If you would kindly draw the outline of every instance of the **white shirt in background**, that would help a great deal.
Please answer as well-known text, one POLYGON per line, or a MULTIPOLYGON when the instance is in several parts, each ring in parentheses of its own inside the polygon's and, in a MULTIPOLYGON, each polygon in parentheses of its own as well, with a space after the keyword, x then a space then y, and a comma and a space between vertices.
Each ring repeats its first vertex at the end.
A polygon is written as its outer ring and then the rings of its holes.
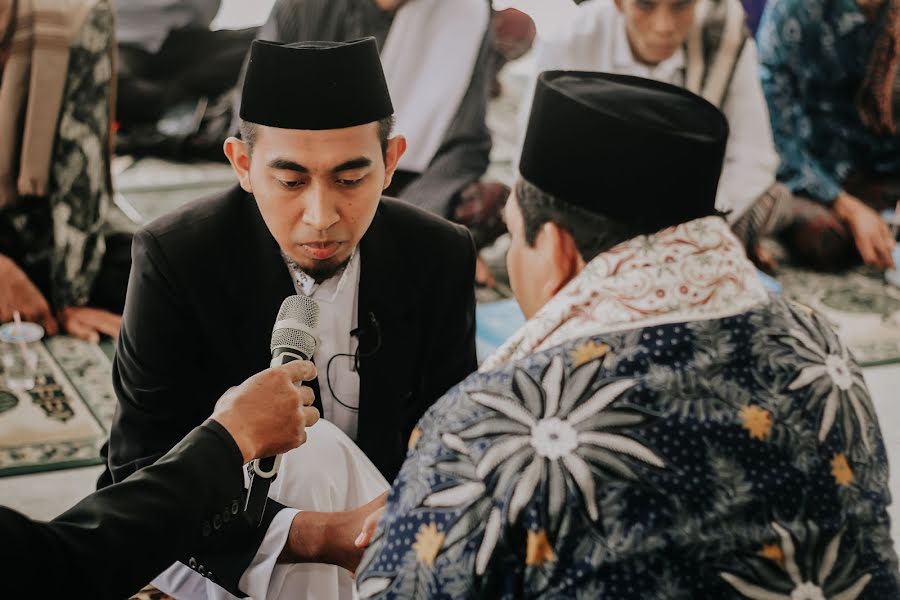
MULTIPOLYGON (((612 0, 590 0, 579 6, 573 17, 552 31, 539 35, 535 49, 535 66, 523 97, 519 115, 520 147, 523 142, 538 74, 548 70, 568 70, 605 72, 643 77, 683 87, 685 83, 685 52, 681 48, 670 58, 652 67, 639 62, 634 58, 627 36, 624 18, 612 0)), ((721 109, 728 119, 730 130, 716 204, 718 211, 731 211, 728 220, 732 223, 745 213, 757 198, 774 184, 779 160, 775 149, 767 107, 759 79, 757 49, 752 39, 747 41, 737 62, 733 78, 721 109)), ((652 172, 652 165, 648 165, 648 172, 652 172)))

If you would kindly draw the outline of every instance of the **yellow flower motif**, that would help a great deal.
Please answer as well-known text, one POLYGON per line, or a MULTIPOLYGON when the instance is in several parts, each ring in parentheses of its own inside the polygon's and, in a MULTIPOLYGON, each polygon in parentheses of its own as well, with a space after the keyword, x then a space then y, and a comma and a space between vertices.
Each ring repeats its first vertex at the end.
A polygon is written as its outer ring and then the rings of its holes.
POLYGON ((832 469, 832 473, 838 485, 849 487, 854 482, 854 475, 845 455, 840 453, 835 455, 831 462, 832 469))
POLYGON ((742 408, 740 414, 744 428, 749 432, 751 437, 755 439, 762 440, 766 439, 770 434, 772 425, 772 417, 770 412, 757 406, 747 405, 742 408))
POLYGON ((546 534, 545 530, 535 531, 529 530, 527 536, 527 545, 526 564, 529 566, 539 566, 551 561, 555 560, 555 555, 546 534))
POLYGON ((445 537, 443 533, 438 532, 436 523, 432 523, 428 525, 422 525, 416 535, 416 541, 412 547, 419 561, 431 567, 432 567, 445 537))
POLYGON ((782 566, 784 562, 784 555, 782 549, 777 544, 771 544, 763 547, 759 554, 762 557, 770 560, 782 566))
POLYGON ((574 363, 574 367, 577 368, 593 360, 606 356, 610 349, 608 345, 600 343, 600 344, 591 341, 581 345, 570 352, 571 357, 574 363))
POLYGON ((408 443, 408 449, 413 449, 422 435, 423 431, 416 426, 412 431, 409 438, 408 443))

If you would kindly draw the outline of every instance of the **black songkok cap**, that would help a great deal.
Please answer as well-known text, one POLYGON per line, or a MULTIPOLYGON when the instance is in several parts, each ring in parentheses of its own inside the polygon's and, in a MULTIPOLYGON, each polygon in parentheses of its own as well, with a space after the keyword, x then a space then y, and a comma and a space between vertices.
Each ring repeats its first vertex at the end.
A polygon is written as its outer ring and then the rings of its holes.
POLYGON ((316 130, 337 129, 356 126, 377 121, 393 114, 393 108, 375 40, 369 37, 349 42, 304 42, 288 44, 257 40, 252 43, 242 94, 240 117, 245 121, 267 126, 287 129, 316 130))
POLYGON ((709 102, 679 87, 637 77, 602 73, 547 71, 539 77, 520 162, 520 171, 523 178, 558 199, 589 211, 632 224, 649 232, 716 213, 715 201, 729 129, 725 116, 709 102))

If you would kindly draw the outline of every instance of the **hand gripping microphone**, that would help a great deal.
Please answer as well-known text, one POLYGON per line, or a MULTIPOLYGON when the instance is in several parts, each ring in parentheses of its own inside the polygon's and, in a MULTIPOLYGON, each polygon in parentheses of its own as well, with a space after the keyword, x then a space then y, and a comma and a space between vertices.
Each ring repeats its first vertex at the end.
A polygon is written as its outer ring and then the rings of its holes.
MULTIPOLYGON (((270 347, 272 356, 270 366, 278 366, 297 360, 311 360, 318 343, 319 305, 309 297, 301 295, 295 295, 285 298, 279 311, 273 330, 270 347)), ((270 484, 277 474, 281 461, 281 455, 253 460, 250 476, 250 484, 245 507, 245 513, 259 524, 262 518, 270 484)))

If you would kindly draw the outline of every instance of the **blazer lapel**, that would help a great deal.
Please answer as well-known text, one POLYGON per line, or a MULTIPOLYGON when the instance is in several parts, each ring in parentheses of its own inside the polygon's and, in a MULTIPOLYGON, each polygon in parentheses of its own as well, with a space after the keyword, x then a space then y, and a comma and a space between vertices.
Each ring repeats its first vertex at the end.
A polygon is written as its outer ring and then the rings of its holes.
POLYGON ((377 466, 382 467, 381 454, 392 455, 396 453, 396 440, 385 439, 385 436, 400 436, 405 401, 415 393, 413 375, 416 371, 415 356, 421 334, 419 306, 421 290, 415 285, 416 273, 408 273, 402 247, 390 225, 390 207, 382 203, 360 245, 361 270, 358 309, 358 322, 361 330, 360 349, 360 393, 358 433, 358 443, 377 466))
POLYGON ((225 316, 230 320, 223 323, 223 327, 232 327, 237 354, 242 357, 239 363, 243 368, 251 368, 244 376, 260 371, 269 365, 271 355, 270 346, 272 329, 283 299, 295 293, 291 279, 280 253, 279 247, 266 226, 259 211, 253 196, 244 192, 238 200, 243 205, 238 208, 239 219, 237 227, 240 233, 236 239, 223 241, 232 245, 232 259, 227 267, 226 276, 231 285, 231 293, 235 306, 239 307, 238 314, 225 316))

